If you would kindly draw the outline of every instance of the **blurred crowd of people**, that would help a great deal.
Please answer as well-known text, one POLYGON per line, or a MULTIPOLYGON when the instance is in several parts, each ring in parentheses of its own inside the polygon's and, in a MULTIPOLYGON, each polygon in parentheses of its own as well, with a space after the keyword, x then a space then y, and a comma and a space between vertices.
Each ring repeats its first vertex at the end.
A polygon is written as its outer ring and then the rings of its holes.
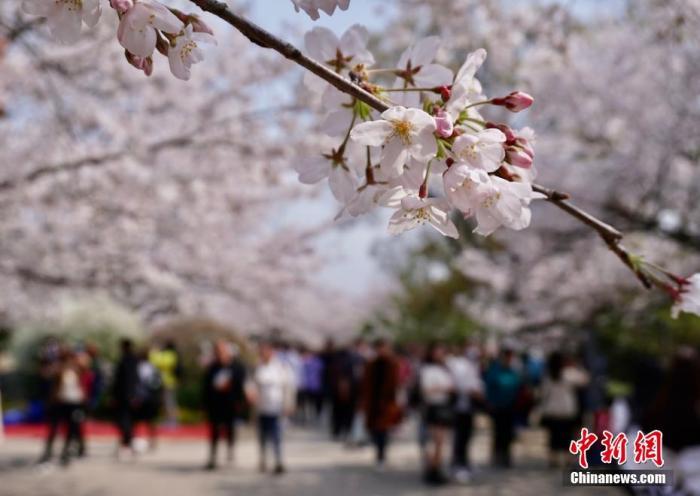
MULTIPOLYGON (((329 437, 350 446, 374 445, 377 470, 384 470, 392 435, 407 418, 415 418, 425 483, 438 486, 451 481, 466 483, 472 476, 470 449, 476 413, 491 418, 491 458, 493 465, 503 469, 512 466, 512 447, 520 429, 536 423, 548 432, 549 464, 553 467, 569 466, 574 459, 567 450, 583 425, 600 435, 604 429, 619 433, 631 429, 662 429, 668 449, 677 454, 700 447, 700 362, 696 350, 682 349, 666 371, 648 364, 639 369, 637 388, 628 399, 591 400, 601 381, 576 356, 556 351, 549 354, 516 351, 507 345, 496 349, 467 342, 457 346, 438 342, 400 346, 382 338, 371 342, 361 339, 340 347, 330 340, 319 350, 264 339, 257 343, 257 358, 244 360, 234 343, 217 341, 202 362, 202 405, 209 427, 209 456, 205 467, 213 471, 219 463, 219 443, 225 442, 227 462, 235 458, 236 424, 254 418, 260 446, 259 470, 282 474, 286 469, 283 446, 285 426, 288 421, 302 426, 327 428, 329 437)), ((73 349, 57 345, 43 349, 40 369, 46 385, 48 433, 42 461, 50 460, 59 426, 65 425, 66 436, 60 460, 65 463, 86 453, 84 422, 103 396, 108 398, 109 410, 120 434, 118 457, 135 452, 134 426, 141 421, 149 427, 151 448, 155 447, 158 421, 172 427, 177 421, 177 385, 183 374, 182 359, 172 342, 141 351, 129 340, 122 341, 120 357, 107 381, 97 348, 89 345, 73 349)))

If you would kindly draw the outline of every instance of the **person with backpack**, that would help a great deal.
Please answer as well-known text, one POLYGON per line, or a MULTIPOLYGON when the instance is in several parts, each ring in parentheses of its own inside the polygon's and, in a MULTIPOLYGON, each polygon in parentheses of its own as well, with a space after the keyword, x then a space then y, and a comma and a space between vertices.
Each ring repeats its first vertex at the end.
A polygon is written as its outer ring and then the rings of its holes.
POLYGON ((163 389, 163 382, 162 377, 158 369, 150 362, 148 350, 144 350, 138 355, 137 370, 137 380, 133 402, 135 423, 144 422, 147 426, 149 441, 148 445, 151 451, 155 450, 157 443, 157 421, 162 407, 163 389))

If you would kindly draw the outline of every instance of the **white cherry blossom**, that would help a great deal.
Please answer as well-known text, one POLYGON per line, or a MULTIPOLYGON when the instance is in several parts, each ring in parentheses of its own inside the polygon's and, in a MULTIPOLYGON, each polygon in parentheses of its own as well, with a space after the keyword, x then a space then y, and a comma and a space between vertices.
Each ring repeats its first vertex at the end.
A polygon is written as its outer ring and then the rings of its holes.
POLYGON ((449 217, 450 207, 445 198, 421 198, 414 192, 399 186, 386 192, 380 200, 386 207, 398 208, 389 221, 388 232, 393 235, 397 235, 427 223, 443 235, 455 238, 459 237, 458 230, 449 217))
POLYGON ((166 7, 158 2, 150 0, 139 0, 125 13, 120 22, 117 35, 120 43, 127 51, 139 57, 146 57, 151 56, 156 46, 158 30, 171 34, 179 34, 184 28, 183 22, 179 19, 166 7))
POLYGON ((497 170, 501 165, 505 157, 505 151, 503 145, 506 141, 506 137, 504 133, 497 129, 485 129, 477 132, 468 132, 457 137, 454 142, 452 149, 454 155, 458 162, 467 164, 472 167, 481 169, 487 172, 492 172, 497 170))
POLYGON ((329 136, 344 136, 348 131, 353 121, 354 115, 353 102, 353 98, 330 85, 326 85, 322 95, 321 102, 323 108, 328 112, 321 126, 322 131, 329 136))
POLYGON ((331 17, 337 7, 343 10, 347 10, 351 0, 291 0, 297 12, 303 10, 308 14, 311 19, 316 20, 320 18, 319 10, 321 10, 331 17))
POLYGON ((359 149, 350 148, 347 153, 341 153, 335 150, 330 153, 317 156, 304 158, 294 163, 294 169, 298 174, 300 182, 306 184, 315 184, 327 178, 330 189, 336 199, 344 205, 348 204, 356 197, 358 185, 358 169, 362 166, 359 162, 359 149))
POLYGON ((374 64, 374 57, 367 47, 369 36, 367 29, 357 23, 349 28, 338 38, 330 29, 323 27, 315 27, 304 36, 306 50, 310 56, 318 61, 334 67, 338 73, 344 68, 353 67, 359 64, 370 65, 374 64))
POLYGON ((454 79, 451 90, 451 95, 445 107, 446 111, 456 119, 462 111, 468 104, 485 99, 482 90, 481 82, 474 76, 486 59, 488 53, 482 47, 469 54, 454 79))
POLYGON ((433 117, 419 109, 397 106, 389 109, 382 113, 380 120, 361 123, 353 128, 350 135, 355 142, 369 146, 383 146, 380 161, 384 173, 396 176, 402 173, 406 162, 410 158, 425 162, 431 159, 437 153, 437 146, 434 134, 436 127, 433 117))
POLYGON ((204 53, 200 45, 203 44, 216 44, 216 40, 211 34, 203 32, 194 32, 191 23, 185 29, 175 40, 175 45, 169 48, 168 55, 169 63, 171 71, 178 79, 189 80, 191 75, 190 69, 192 65, 201 61, 204 59, 204 53))
POLYGON ((700 273, 697 273, 687 279, 687 283, 683 285, 677 300, 672 309, 672 315, 675 319, 682 312, 695 314, 700 316, 700 273))
POLYGON ((101 15, 101 8, 99 0, 23 0, 22 7, 26 13, 46 18, 52 35, 59 41, 63 43, 74 43, 79 39, 83 22, 89 27, 95 27, 101 15))
MULTIPOLYGON (((399 76, 394 84, 394 88, 408 88, 412 87, 425 88, 432 88, 451 84, 453 77, 453 72, 448 68, 433 62, 441 43, 439 36, 431 36, 421 40, 403 52, 398 62, 397 67, 399 76)), ((419 106, 420 94, 416 92, 392 94, 392 101, 410 107, 415 107, 419 106)))
POLYGON ((530 224, 531 212, 528 206, 532 199, 541 198, 540 194, 534 193, 529 183, 511 182, 495 176, 490 176, 483 170, 471 168, 465 165, 455 165, 444 174, 444 184, 446 193, 451 203, 468 217, 475 216, 478 224, 474 231, 480 235, 488 236, 501 226, 516 230, 522 230, 530 224))
MULTIPOLYGON (((350 70, 360 64, 366 67, 374 65, 374 57, 367 47, 369 36, 367 29, 359 24, 355 24, 346 30, 339 38, 330 30, 324 27, 317 27, 306 33, 305 38, 305 49, 309 56, 347 77, 350 70)), ((313 93, 320 93, 331 86, 314 74, 307 72, 304 76, 304 83, 313 93)))

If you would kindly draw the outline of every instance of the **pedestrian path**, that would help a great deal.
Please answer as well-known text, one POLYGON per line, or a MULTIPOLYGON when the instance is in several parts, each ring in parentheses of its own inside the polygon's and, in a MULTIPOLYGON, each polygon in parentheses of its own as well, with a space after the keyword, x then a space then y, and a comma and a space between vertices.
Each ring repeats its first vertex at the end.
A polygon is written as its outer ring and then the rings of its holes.
POLYGON ((288 473, 280 477, 257 472, 257 451, 252 431, 244 429, 237 450, 237 457, 233 466, 225 466, 213 473, 202 470, 206 456, 205 442, 188 439, 163 439, 155 453, 145 453, 134 460, 116 462, 113 457, 113 440, 104 437, 91 440, 89 458, 75 462, 66 469, 55 466, 36 467, 32 464, 42 449, 37 439, 10 437, 0 448, 0 495, 5 496, 216 496, 220 495, 271 496, 387 496, 400 495, 415 496, 432 494, 441 496, 520 495, 617 495, 620 491, 563 488, 562 473, 545 469, 542 433, 535 431, 526 433, 515 448, 516 468, 508 471, 493 471, 487 467, 489 435, 487 431, 479 429, 474 439, 472 453, 477 469, 474 481, 468 486, 450 486, 436 490, 426 488, 420 480, 418 465, 419 454, 409 424, 389 450, 389 465, 383 473, 373 470, 371 449, 350 448, 328 441, 320 432, 292 429, 288 433, 286 452, 288 473))

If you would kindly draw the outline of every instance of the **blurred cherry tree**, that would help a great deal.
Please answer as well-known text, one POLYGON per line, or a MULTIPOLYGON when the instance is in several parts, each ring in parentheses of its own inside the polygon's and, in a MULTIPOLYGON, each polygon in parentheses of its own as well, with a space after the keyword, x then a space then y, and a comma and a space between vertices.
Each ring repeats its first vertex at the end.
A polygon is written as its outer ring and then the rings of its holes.
POLYGON ((124 62, 124 50, 113 41, 116 14, 109 9, 102 14, 109 20, 84 33, 76 45, 60 45, 51 38, 42 21, 20 12, 20 1, 0 3, 0 229, 0 312, 13 322, 40 316, 64 296, 78 297, 102 291, 136 311, 148 322, 176 314, 206 314, 258 333, 274 326, 302 334, 312 328, 335 329, 349 313, 347 300, 339 298, 312 278, 322 261, 313 252, 313 239, 324 225, 285 222, 282 215, 290 199, 306 195, 294 179, 288 164, 296 146, 303 147, 305 131, 287 110, 300 103, 279 98, 255 98, 287 78, 290 65, 276 57, 260 53, 237 33, 218 36, 228 49, 198 68, 198 78, 185 84, 160 70, 148 79, 124 62), (323 294, 325 305, 317 304, 323 294))
MULTIPOLYGON (((643 309, 649 300, 633 283, 661 289, 675 300, 673 312, 700 313, 700 276, 697 272, 699 227, 698 117, 697 3, 687 0, 672 4, 659 1, 562 3, 473 0, 400 2, 396 21, 376 35, 356 25, 341 35, 319 27, 306 34, 305 54, 248 21, 240 7, 213 0, 153 0, 67 1, 24 0, 22 14, 14 4, 1 6, 3 90, 2 157, 9 165, 0 178, 0 235, 9 241, 0 252, 9 312, 18 312, 45 298, 45 289, 109 290, 115 298, 139 310, 147 319, 178 312, 233 313, 255 327, 282 321, 304 328, 311 318, 332 310, 308 278, 318 266, 308 242, 323 226, 284 228, 280 213, 301 191, 289 183, 285 165, 293 165, 303 183, 327 182, 342 207, 339 217, 356 217, 382 206, 393 210, 388 232, 398 234, 425 224, 458 241, 448 267, 481 284, 474 293, 451 302, 468 315, 478 315, 482 324, 510 331, 530 327, 553 329, 585 320, 604 303, 643 309), (312 131, 303 96, 269 95, 290 80, 280 54, 324 80, 307 74, 306 83, 323 102, 325 138, 312 131), (249 39, 213 28, 192 12, 196 6, 225 21, 249 39), (217 43, 227 48, 211 57, 204 46, 217 43), (461 218, 476 220, 475 238, 461 218), (292 150, 308 150, 308 160, 300 160, 292 150), (45 34, 73 46, 51 45, 45 34), (284 113, 284 104, 301 107, 298 112, 284 113), (247 42, 277 51, 276 58, 247 42), (596 216, 627 232, 623 246, 621 232, 596 216), (570 193, 583 210, 566 201, 570 193), (159 66, 167 62, 173 79, 159 66), (532 200, 547 200, 556 210, 532 200)), ((314 19, 351 7, 349 0, 292 0, 293 6, 314 19)))
MULTIPOLYGON (((407 1, 400 11, 402 18, 382 37, 384 49, 403 46, 419 33, 440 33, 447 45, 442 55, 459 59, 478 46, 489 51, 482 82, 490 95, 515 85, 537 97, 537 102, 527 113, 514 115, 513 124, 526 124, 538 131, 537 156, 538 180, 571 194, 582 206, 626 232, 626 245, 652 262, 661 263, 681 273, 692 272, 700 263, 700 57, 698 33, 700 17, 697 1, 543 2, 508 2, 499 0, 407 1)), ((431 239, 416 255, 426 263, 440 264, 468 278, 463 288, 446 297, 484 327, 508 332, 531 330, 559 335, 578 326, 595 326, 597 316, 613 311, 618 321, 630 330, 643 325, 662 328, 668 324, 668 312, 657 311, 662 305, 656 297, 645 292, 590 230, 544 205, 534 205, 532 228, 518 233, 500 232, 487 241, 473 236, 461 243, 431 239), (434 247, 435 242, 451 247, 448 257, 434 247)), ((698 318, 689 316, 675 327, 699 329, 698 318)), ((426 281, 426 287, 453 285, 454 275, 445 281, 426 281)), ((416 292, 412 283, 406 296, 416 292)))

